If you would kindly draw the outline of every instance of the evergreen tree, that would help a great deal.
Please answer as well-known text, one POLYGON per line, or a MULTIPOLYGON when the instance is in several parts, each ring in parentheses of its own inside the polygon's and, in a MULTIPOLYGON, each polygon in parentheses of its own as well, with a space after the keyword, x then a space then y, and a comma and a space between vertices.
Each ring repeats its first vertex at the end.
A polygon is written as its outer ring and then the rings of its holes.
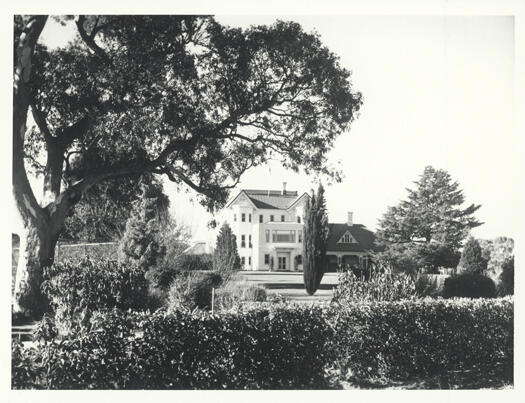
POLYGON ((312 194, 311 200, 307 201, 306 208, 303 244, 303 274, 305 289, 309 295, 313 295, 318 288, 323 277, 326 264, 326 254, 328 234, 329 230, 323 186, 320 183, 317 193, 312 194))
POLYGON ((121 262, 135 264, 144 269, 145 272, 156 264, 165 255, 165 247, 160 240, 159 237, 162 222, 168 215, 168 211, 169 201, 167 197, 162 191, 162 186, 159 182, 153 181, 142 181, 141 186, 141 197, 134 203, 132 213, 130 218, 126 224, 126 229, 119 245, 119 258, 121 262))
POLYGON ((213 263, 214 269, 225 274, 231 273, 234 271, 240 270, 240 260, 237 248, 236 237, 233 233, 230 226, 226 223, 224 223, 221 228, 216 241, 216 247, 214 253, 214 259, 213 263))
POLYGON ((420 180, 415 182, 416 186, 414 190, 408 189, 408 200, 402 202, 397 206, 389 208, 379 224, 379 229, 376 234, 376 243, 381 252, 383 262, 387 260, 394 269, 408 271, 414 271, 420 268, 426 268, 434 272, 439 267, 456 267, 460 257, 459 250, 470 229, 482 225, 472 216, 481 206, 472 204, 466 208, 460 208, 465 200, 463 193, 459 186, 446 171, 427 166, 420 180))
POLYGON ((475 238, 470 237, 464 247, 458 267, 462 272, 467 272, 481 274, 485 274, 487 267, 487 259, 482 256, 482 249, 479 243, 475 238))

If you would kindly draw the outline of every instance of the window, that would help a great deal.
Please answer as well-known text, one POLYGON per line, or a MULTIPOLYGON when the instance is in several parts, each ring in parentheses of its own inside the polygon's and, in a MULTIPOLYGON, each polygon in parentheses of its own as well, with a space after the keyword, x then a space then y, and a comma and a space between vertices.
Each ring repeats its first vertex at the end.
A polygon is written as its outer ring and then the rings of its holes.
POLYGON ((294 243, 295 241, 295 231, 293 230, 274 230, 272 234, 272 242, 294 243))
POLYGON ((337 256, 337 263, 340 267, 342 264, 342 258, 341 256, 337 256))
POLYGON ((299 216, 297 216, 297 223, 301 223, 301 217, 299 216))
POLYGON ((245 257, 243 257, 245 256, 241 257, 241 266, 244 267, 245 265, 245 257))
POLYGON ((253 221, 252 220, 252 216, 250 213, 248 217, 249 218, 249 222, 253 221))
POLYGON ((354 243, 355 241, 352 236, 349 232, 346 232, 343 236, 338 242, 339 243, 354 243))
POLYGON ((234 214, 233 219, 234 222, 238 221, 237 220, 237 216, 238 215, 234 214))
POLYGON ((245 247, 246 246, 245 241, 245 235, 241 235, 241 247, 245 247))
POLYGON ((248 257, 248 263, 250 267, 252 265, 251 256, 248 257))
POLYGON ((296 255, 296 258, 297 264, 302 264, 302 255, 296 255))
POLYGON ((241 220, 243 222, 245 222, 245 217, 246 219, 245 214, 246 213, 242 213, 241 220))
POLYGON ((265 254, 264 257, 264 264, 270 264, 270 256, 269 254, 265 254))
POLYGON ((273 222, 274 220, 274 215, 270 215, 270 221, 273 222))
POLYGON ((298 243, 302 243, 302 230, 299 230, 298 233, 298 243))
POLYGON ((285 215, 281 215, 281 222, 284 222, 285 220, 285 215))
POLYGON ((266 242, 269 243, 270 241, 270 230, 266 230, 266 242))
POLYGON ((249 241, 249 248, 252 248, 252 235, 249 235, 249 239, 248 237, 249 241))
POLYGON ((259 215, 259 223, 263 223, 263 215, 259 215))

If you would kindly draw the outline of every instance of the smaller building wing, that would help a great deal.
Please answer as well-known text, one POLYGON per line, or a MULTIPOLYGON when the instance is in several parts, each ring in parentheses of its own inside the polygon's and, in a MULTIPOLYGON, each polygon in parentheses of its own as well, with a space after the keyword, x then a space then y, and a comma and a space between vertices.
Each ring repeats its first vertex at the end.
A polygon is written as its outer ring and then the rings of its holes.
POLYGON ((359 224, 347 225, 348 224, 331 223, 329 226, 329 236, 327 242, 327 252, 364 252, 374 250, 374 243, 375 237, 373 232, 369 230, 364 226, 359 224), (349 234, 355 242, 341 242, 347 233, 349 234))

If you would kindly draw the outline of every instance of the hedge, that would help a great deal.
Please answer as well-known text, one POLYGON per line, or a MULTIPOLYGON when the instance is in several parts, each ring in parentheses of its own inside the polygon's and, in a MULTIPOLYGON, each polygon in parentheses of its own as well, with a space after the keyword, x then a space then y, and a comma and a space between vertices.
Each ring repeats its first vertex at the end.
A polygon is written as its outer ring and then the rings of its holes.
POLYGON ((261 307, 238 313, 218 314, 158 311, 154 314, 111 312, 95 315, 91 319, 91 329, 37 343, 34 347, 22 348, 15 342, 13 347, 12 376, 13 388, 85 389, 253 389, 326 388, 334 385, 333 373, 338 373, 344 378, 375 379, 379 378, 400 379, 475 367, 488 368, 503 364, 512 369, 513 355, 513 298, 507 297, 502 299, 478 300, 428 300, 372 303, 349 306, 345 309, 296 306, 261 307))

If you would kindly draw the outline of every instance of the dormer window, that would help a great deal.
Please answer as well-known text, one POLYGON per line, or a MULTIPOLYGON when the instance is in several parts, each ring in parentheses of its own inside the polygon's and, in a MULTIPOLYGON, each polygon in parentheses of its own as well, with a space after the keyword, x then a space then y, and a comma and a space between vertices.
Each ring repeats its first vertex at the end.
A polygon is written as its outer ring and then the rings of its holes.
POLYGON ((338 243, 349 244, 353 243, 357 243, 356 241, 350 233, 350 232, 347 231, 340 239, 338 242, 338 243))

